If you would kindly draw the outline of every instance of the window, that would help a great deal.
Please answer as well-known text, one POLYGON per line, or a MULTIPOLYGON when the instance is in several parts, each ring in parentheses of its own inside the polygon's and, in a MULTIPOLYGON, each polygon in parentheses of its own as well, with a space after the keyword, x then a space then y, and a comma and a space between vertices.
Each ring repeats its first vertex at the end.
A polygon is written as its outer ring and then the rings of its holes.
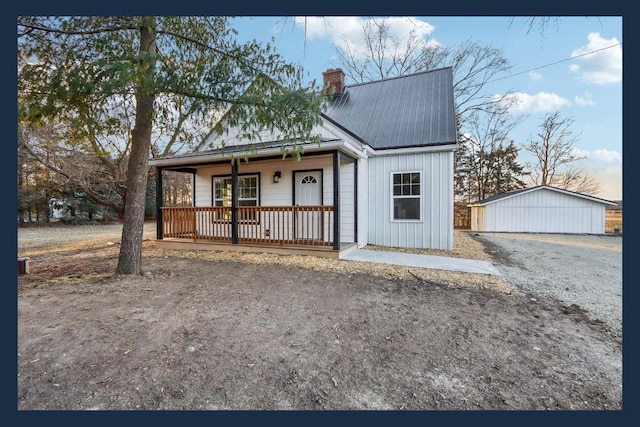
MULTIPOLYGON (((242 175, 238 177, 238 206, 259 206, 259 175, 242 175)), ((232 180, 230 176, 213 177, 214 197, 214 206, 232 207, 232 180)), ((215 216, 216 221, 231 221, 231 210, 220 213, 218 211, 215 216)), ((256 216, 256 212, 249 212, 248 217, 238 218, 242 220, 250 220, 255 221, 256 216)))
POLYGON ((301 183, 302 184, 317 184, 317 181, 315 177, 311 176, 306 176, 302 178, 301 183))
POLYGON ((420 172, 392 173, 393 203, 393 220, 420 220, 421 193, 420 172))

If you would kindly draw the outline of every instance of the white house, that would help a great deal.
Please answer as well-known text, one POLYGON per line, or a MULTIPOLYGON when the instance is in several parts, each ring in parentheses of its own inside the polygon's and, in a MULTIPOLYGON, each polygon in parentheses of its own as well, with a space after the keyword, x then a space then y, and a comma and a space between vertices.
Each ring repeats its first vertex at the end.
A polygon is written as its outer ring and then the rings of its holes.
POLYGON ((545 185, 504 193, 469 204, 471 211, 471 231, 502 232, 570 233, 575 234, 604 234, 605 224, 605 206, 616 206, 616 203, 598 198, 545 185))
POLYGON ((304 152, 300 160, 282 159, 281 148, 284 143, 266 132, 247 162, 229 162, 230 154, 247 152, 250 142, 237 138, 211 136, 195 153, 149 160, 157 168, 158 220, 157 237, 160 244, 173 247, 215 249, 224 244, 225 248, 243 250, 284 249, 313 250, 337 257, 341 252, 370 244, 393 247, 453 250, 453 213, 454 151, 457 147, 456 119, 451 67, 346 87, 342 70, 330 69, 323 73, 324 86, 335 88, 329 109, 321 114, 322 124, 315 129, 322 143, 302 143, 304 152), (162 207, 162 173, 165 169, 193 174, 195 206, 184 208, 162 207))

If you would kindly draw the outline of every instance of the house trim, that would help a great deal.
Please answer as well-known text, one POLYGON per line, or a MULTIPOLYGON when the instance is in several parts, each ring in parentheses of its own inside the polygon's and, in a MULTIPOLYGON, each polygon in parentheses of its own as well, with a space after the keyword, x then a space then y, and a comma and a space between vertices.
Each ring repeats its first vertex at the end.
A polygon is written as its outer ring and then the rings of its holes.
MULTIPOLYGON (((343 128, 334 122, 330 118, 326 118, 322 126, 342 139, 345 147, 350 147, 352 152, 356 152, 360 158, 376 157, 381 156, 388 156, 410 154, 416 154, 436 152, 452 152, 459 149, 460 145, 456 142, 446 142, 435 144, 406 147, 375 149, 370 146, 356 135, 343 128)), ((323 114, 323 119, 326 117, 323 114)))
MULTIPOLYGON (((178 156, 170 158, 156 159, 152 159, 148 162, 150 166, 161 167, 174 170, 178 167, 183 166, 204 166, 228 163, 232 161, 237 162, 242 160, 244 156, 234 156, 222 153, 209 153, 209 154, 178 156)), ((305 147, 302 156, 313 156, 330 154, 337 150, 343 150, 345 154, 354 160, 363 154, 343 141, 332 141, 330 142, 324 142, 319 146, 315 144, 305 147)), ((250 160, 268 160, 283 159, 283 155, 280 148, 257 148, 257 153, 245 156, 250 160)))
POLYGON ((357 160, 353 162, 354 164, 354 240, 357 244, 358 240, 358 190, 359 192, 358 185, 358 162, 357 160))

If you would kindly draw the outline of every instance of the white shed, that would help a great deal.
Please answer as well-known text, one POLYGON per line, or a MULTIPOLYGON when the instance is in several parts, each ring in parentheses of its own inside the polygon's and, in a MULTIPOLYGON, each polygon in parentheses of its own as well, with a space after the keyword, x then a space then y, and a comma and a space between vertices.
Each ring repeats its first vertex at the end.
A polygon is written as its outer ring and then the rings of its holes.
POLYGON ((605 224, 605 206, 615 206, 614 202, 545 185, 504 193, 478 201, 469 205, 471 209, 471 231, 502 232, 568 233, 577 234, 604 234, 605 224))

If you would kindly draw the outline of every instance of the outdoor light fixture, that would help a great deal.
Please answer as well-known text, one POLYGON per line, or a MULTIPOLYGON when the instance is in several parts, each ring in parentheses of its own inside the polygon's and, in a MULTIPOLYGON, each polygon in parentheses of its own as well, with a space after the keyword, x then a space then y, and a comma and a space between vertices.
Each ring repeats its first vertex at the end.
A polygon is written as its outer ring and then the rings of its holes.
POLYGON ((276 171, 274 174, 273 179, 274 183, 278 183, 281 177, 281 173, 280 171, 276 171))

